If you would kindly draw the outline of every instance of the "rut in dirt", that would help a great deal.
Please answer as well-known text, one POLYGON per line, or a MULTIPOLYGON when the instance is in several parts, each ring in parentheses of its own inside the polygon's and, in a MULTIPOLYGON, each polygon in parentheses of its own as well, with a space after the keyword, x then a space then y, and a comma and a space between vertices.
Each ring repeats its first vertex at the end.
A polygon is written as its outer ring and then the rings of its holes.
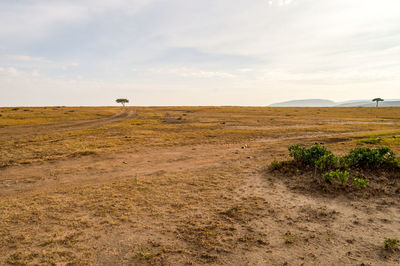
POLYGON ((77 130, 81 130, 103 126, 109 124, 121 122, 125 120, 130 119, 137 117, 136 111, 131 108, 125 108, 119 112, 109 116, 94 119, 84 120, 64 121, 57 123, 47 124, 31 125, 13 126, 9 126, 4 128, 0 128, 0 140, 4 140, 30 137, 48 134, 49 133, 57 133, 77 130))

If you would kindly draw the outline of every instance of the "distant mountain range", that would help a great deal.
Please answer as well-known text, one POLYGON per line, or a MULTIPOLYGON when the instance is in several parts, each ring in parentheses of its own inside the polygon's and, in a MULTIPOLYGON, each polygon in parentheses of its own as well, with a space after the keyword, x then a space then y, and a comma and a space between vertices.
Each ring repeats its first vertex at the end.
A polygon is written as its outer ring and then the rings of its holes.
MULTIPOLYGON (((300 100, 296 100, 276 103, 275 103, 268 106, 275 107, 373 107, 377 104, 371 100, 356 100, 340 102, 335 102, 330 100, 322 99, 304 99, 300 100)), ((379 106, 386 107, 400 107, 400 100, 396 99, 390 99, 382 102, 379 102, 379 106)))

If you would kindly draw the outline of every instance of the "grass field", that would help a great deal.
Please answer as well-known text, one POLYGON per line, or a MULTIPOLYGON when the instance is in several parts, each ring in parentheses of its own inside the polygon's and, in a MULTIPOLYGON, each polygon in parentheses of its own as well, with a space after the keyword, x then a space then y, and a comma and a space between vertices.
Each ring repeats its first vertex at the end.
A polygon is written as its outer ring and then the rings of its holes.
MULTIPOLYGON (((399 265, 400 253, 395 247, 391 252, 382 248, 385 238, 400 238, 399 194, 386 193, 349 195, 340 191, 333 193, 319 192, 300 185, 301 176, 287 178, 274 175, 265 170, 272 161, 288 159, 287 147, 296 143, 307 145, 322 143, 337 154, 343 154, 355 147, 390 146, 393 151, 400 154, 400 108, 278 108, 244 107, 139 107, 135 108, 89 107, 0 108, 0 264, 30 265, 35 264, 79 265, 83 264, 110 265, 150 264, 155 265, 215 264, 244 265, 311 265, 399 265)), ((399 185, 399 180, 392 180, 386 184, 399 185)), ((390 178, 383 171, 378 179, 390 178)))

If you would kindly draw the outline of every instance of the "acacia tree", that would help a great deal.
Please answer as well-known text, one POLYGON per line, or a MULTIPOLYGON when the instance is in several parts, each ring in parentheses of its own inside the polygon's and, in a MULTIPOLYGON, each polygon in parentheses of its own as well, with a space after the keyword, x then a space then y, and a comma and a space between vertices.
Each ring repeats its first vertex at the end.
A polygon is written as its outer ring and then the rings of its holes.
POLYGON ((384 101, 384 99, 380 98, 375 98, 371 101, 376 102, 376 106, 377 108, 380 101, 384 101))
POLYGON ((125 104, 130 102, 128 101, 130 100, 123 98, 120 98, 116 99, 117 104, 118 103, 120 103, 124 106, 122 107, 125 107, 125 104))

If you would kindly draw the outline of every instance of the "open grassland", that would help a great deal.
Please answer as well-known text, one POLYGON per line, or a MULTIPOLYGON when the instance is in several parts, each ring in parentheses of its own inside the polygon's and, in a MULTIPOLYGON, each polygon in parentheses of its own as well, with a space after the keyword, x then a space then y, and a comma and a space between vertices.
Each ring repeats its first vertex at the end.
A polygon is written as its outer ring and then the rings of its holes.
POLYGON ((86 108, 54 107, 16 107, 14 108, 0 108, 0 127, 14 125, 26 125, 39 124, 50 123, 60 121, 81 120, 88 119, 92 119, 109 115, 115 112, 115 108, 106 108, 102 107, 92 108, 86 108))
MULTIPOLYGON (((382 249, 385 238, 400 238, 400 208, 399 194, 379 192, 373 197, 361 192, 351 196, 340 190, 334 193, 318 192, 311 186, 298 185, 300 176, 276 176, 265 170, 272 161, 288 159, 287 147, 296 143, 307 145, 322 143, 336 154, 346 154, 350 148, 390 146, 393 151, 400 154, 400 108, 267 108, 245 107, 148 107, 126 108, 98 107, 60 107, 30 108, 0 108, 0 264, 97 264, 101 265, 126 264, 179 265, 190 264, 283 265, 317 264, 330 265, 398 265, 400 254, 396 246, 392 250, 382 249)), ((384 181, 391 177, 383 171, 376 179, 384 181)), ((398 179, 391 183, 398 186, 398 179)))

